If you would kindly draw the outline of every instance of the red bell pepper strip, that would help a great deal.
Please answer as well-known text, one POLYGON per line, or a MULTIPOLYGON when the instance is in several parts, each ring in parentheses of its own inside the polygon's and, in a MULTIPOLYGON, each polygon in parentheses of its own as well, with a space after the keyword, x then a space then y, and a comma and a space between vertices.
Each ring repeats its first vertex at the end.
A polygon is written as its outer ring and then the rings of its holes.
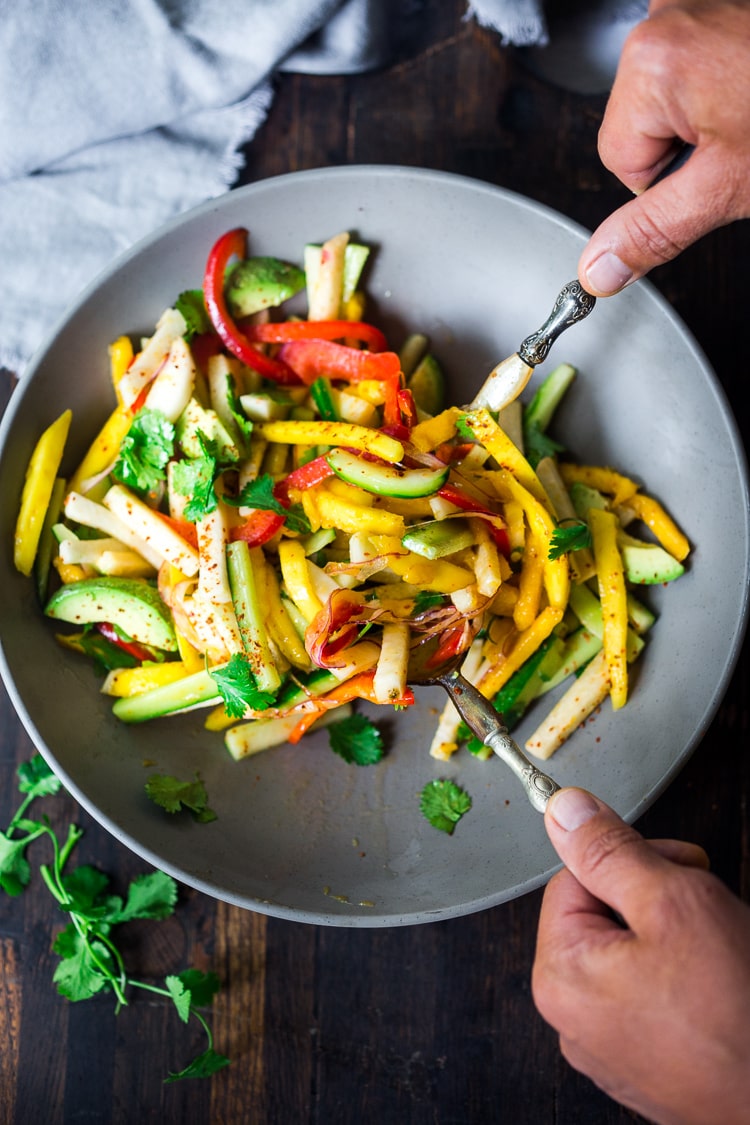
POLYGON ((399 388, 397 392, 397 401, 404 425, 410 429, 417 424, 417 408, 411 391, 404 388, 399 388))
POLYGON ((124 639, 113 624, 102 622, 96 625, 98 630, 105 639, 140 662, 154 660, 154 653, 148 648, 135 641, 124 639))
POLYGON ((352 382, 368 379, 387 380, 398 376, 400 372, 400 360, 396 353, 386 351, 371 352, 321 339, 299 339, 284 343, 277 358, 303 382, 309 385, 320 375, 352 382))
POLYGON ((289 491, 294 490, 304 491, 335 475, 323 454, 294 470, 289 475, 277 483, 274 488, 274 494, 284 506, 288 506, 290 502, 289 491))
POLYGON ((199 369, 205 373, 207 369, 209 359, 221 351, 221 345, 219 337, 215 334, 210 332, 195 335, 190 342, 190 349, 194 360, 199 369))
POLYGON ((448 629, 441 635, 437 648, 425 662, 425 668, 438 668, 463 650, 466 646, 466 627, 463 623, 448 629))
POLYGON ((366 344, 372 354, 387 351, 387 342, 385 336, 378 328, 365 322, 342 320, 323 320, 321 321, 292 321, 242 326, 247 339, 254 342, 281 343, 302 340, 327 340, 354 339, 366 344))
POLYGON ((284 361, 266 356, 258 351, 233 320, 229 312, 224 293, 225 272, 230 259, 235 256, 244 260, 247 234, 246 228, 234 228, 220 237, 211 249, 206 265, 203 282, 204 300, 212 324, 227 349, 249 367, 257 371, 263 376, 284 384, 299 382, 284 361))
POLYGON ((196 525, 188 520, 174 517, 155 509, 155 514, 168 525, 182 538, 196 550, 198 547, 197 531, 196 525))
POLYGON ((244 524, 235 527, 230 530, 230 537, 231 541, 244 540, 251 547, 262 545, 271 539, 281 528, 284 524, 286 518, 276 513, 268 510, 256 509, 249 517, 244 524))
MULTIPOLYGON (((469 496, 453 485, 448 484, 438 490, 438 496, 466 511, 497 517, 497 513, 493 512, 479 501, 469 496)), ((488 530, 498 549, 509 560, 511 551, 509 538, 506 529, 498 526, 492 521, 488 521, 488 530)))

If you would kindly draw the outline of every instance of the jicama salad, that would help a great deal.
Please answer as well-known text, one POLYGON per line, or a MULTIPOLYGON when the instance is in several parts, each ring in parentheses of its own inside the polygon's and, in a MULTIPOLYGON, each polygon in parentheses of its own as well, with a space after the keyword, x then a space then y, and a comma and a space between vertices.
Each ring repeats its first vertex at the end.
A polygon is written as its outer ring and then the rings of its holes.
MULTIPOLYGON (((567 363, 552 370, 529 403, 514 402, 499 415, 446 403, 443 371, 424 334, 390 342, 368 318, 362 279, 370 251, 344 232, 301 249, 301 264, 247 254, 247 232, 240 227, 224 234, 209 251, 201 288, 179 293, 145 340, 123 335, 108 348, 114 407, 79 465, 67 465, 66 443, 73 418, 67 410, 40 437, 28 467, 16 527, 15 564, 35 585, 60 646, 94 661, 117 719, 135 724, 192 710, 237 760, 330 725, 332 746, 358 765, 376 761, 382 750, 367 718, 352 709, 359 700, 399 710, 415 703, 407 668, 416 647, 433 668, 459 658, 464 675, 491 700, 512 728, 531 707, 540 719, 524 746, 536 758, 547 759, 609 695, 614 710, 627 703, 629 667, 642 650, 655 617, 636 592, 643 584, 668 582, 682 575, 690 544, 663 506, 634 480, 610 467, 582 463, 549 436, 554 413, 577 374, 567 363), (550 711, 541 698, 567 682, 550 711)), ((489 757, 447 701, 428 748, 433 758, 446 760, 463 745, 480 757, 489 757)))

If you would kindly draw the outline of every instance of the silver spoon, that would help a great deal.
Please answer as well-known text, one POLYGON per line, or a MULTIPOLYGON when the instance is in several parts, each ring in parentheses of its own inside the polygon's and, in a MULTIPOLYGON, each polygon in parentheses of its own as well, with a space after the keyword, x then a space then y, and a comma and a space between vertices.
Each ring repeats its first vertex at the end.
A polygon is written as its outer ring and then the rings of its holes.
POLYGON ((549 798, 561 788, 553 779, 538 768, 526 757, 510 734, 501 716, 487 699, 458 671, 458 666, 465 657, 465 651, 436 669, 429 668, 427 654, 415 649, 409 664, 408 681, 413 686, 439 685, 446 691, 464 720, 475 735, 507 764, 521 783, 531 804, 538 811, 544 814, 549 798))

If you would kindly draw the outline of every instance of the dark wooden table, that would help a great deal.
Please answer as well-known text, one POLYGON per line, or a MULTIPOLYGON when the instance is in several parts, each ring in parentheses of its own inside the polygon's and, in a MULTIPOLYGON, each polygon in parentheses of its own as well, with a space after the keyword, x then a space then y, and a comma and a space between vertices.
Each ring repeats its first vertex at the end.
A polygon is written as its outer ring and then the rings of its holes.
MULTIPOLYGON (((50 941, 62 921, 39 876, 20 898, 0 897, 0 1123, 125 1122, 379 1123, 616 1125, 640 1120, 611 1101, 561 1061, 555 1038, 532 1007, 529 980, 541 891, 477 915, 423 926, 373 931, 319 928, 244 912, 183 887, 177 912, 169 921, 124 926, 119 939, 132 974, 155 980, 190 964, 219 973, 224 985, 211 1015, 217 1046, 235 1061, 211 1080, 162 1085, 167 1069, 177 1069, 203 1045, 198 1029, 178 1022, 171 1004, 141 993, 115 1018, 111 996, 71 1005, 53 989, 50 941)), ((392 65, 375 73, 349 77, 281 76, 269 119, 249 150, 242 182, 313 166, 368 162, 418 165, 467 174, 526 194, 592 228, 627 195, 598 162, 595 143, 605 96, 569 93, 539 79, 525 54, 502 47, 498 37, 463 19, 463 0, 435 0, 403 30, 392 65)), ((699 840, 730 887, 749 899, 748 661, 746 648, 722 705, 689 764, 639 824, 645 833, 699 840)), ((745 434, 748 421, 739 400, 744 376, 750 229, 743 223, 708 237, 652 279, 691 328, 720 377, 745 434)), ((74 820, 86 830, 77 859, 99 865, 122 888, 144 865, 63 795, 48 804, 59 830, 74 820)), ((17 803, 14 770, 34 750, 2 693, 0 826, 5 827, 17 803)))

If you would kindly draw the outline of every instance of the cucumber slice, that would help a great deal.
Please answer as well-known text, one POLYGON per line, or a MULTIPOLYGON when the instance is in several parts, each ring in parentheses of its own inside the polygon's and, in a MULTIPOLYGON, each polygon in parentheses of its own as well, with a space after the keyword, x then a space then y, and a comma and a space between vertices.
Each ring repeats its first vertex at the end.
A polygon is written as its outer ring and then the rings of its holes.
POLYGON ((221 702, 221 695, 215 681, 207 670, 201 670, 180 680, 132 696, 119 698, 113 706, 112 710, 114 715, 123 722, 138 723, 188 710, 221 702))
POLYGON ((450 468, 438 469, 400 469, 393 466, 367 461, 350 453, 346 450, 338 448, 330 452, 327 456, 328 463, 336 475, 346 482, 359 487, 370 493, 401 498, 416 498, 431 495, 446 482, 450 468))
POLYGON ((421 360, 407 381, 407 387, 411 392, 418 407, 428 414, 434 416, 441 412, 444 407, 445 399, 445 377, 442 369, 432 354, 428 353, 421 360))
POLYGON ((402 539, 402 545, 417 554, 432 560, 441 558, 473 545, 474 535, 468 523, 462 518, 451 518, 418 525, 410 528, 402 539))

